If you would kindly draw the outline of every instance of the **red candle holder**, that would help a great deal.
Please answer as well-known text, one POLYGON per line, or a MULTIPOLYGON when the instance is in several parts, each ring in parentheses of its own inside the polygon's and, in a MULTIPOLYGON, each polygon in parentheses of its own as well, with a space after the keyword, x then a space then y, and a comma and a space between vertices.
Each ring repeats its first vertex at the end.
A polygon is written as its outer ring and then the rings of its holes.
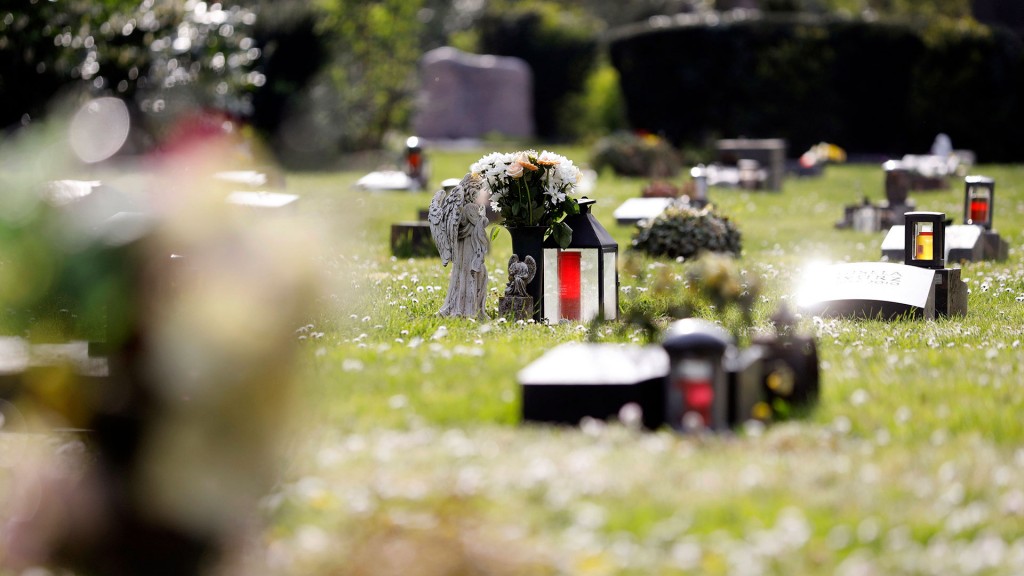
POLYGON ((992 230, 992 211, 994 200, 994 180, 984 176, 973 175, 965 177, 964 224, 980 226, 987 230, 992 230))

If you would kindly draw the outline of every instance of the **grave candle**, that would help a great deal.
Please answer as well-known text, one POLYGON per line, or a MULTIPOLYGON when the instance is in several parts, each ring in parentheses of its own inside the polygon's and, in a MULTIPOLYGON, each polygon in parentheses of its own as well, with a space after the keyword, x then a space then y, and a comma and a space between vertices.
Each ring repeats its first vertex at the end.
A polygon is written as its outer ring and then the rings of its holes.
POLYGON ((542 283, 541 317, 554 324, 563 320, 587 322, 598 317, 608 320, 616 319, 618 309, 617 243, 590 211, 593 200, 582 197, 579 201, 580 213, 567 216, 564 221, 572 229, 572 237, 568 247, 562 249, 552 237, 544 242, 541 271, 542 283))
POLYGON ((937 212, 907 212, 905 216, 905 234, 904 249, 905 253, 904 264, 933 269, 939 269, 944 267, 945 253, 945 214, 937 212))
POLYGON ((916 224, 917 228, 915 232, 915 260, 931 260, 933 256, 934 241, 933 234, 933 228, 932 223, 924 222, 916 224))
POLYGON ((683 401, 684 407, 683 422, 687 421, 690 414, 697 414, 700 418, 699 427, 709 426, 712 421, 712 414, 711 410, 714 399, 714 390, 712 382, 714 371, 710 361, 702 359, 688 359, 679 363, 674 370, 672 384, 683 401))
POLYGON ((558 272, 560 280, 559 291, 561 316, 565 319, 576 321, 580 320, 581 280, 581 252, 575 252, 563 251, 558 254, 558 272))
POLYGON ((964 216, 965 224, 981 226, 990 231, 992 224, 992 207, 994 195, 994 181, 990 178, 975 175, 965 177, 965 212, 964 216))

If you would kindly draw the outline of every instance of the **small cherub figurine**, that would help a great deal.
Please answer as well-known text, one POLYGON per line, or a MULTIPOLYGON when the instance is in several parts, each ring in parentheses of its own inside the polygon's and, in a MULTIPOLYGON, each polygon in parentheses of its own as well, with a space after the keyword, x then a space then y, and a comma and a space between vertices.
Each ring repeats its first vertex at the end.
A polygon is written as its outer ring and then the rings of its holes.
POLYGON ((524 297, 528 296, 526 287, 533 279, 536 273, 536 263, 533 257, 529 255, 526 256, 524 261, 520 261, 517 254, 513 254, 509 260, 508 269, 508 282, 504 293, 505 297, 524 297))
POLYGON ((485 229, 488 223, 479 195, 487 183, 478 173, 468 173, 457 186, 449 191, 443 189, 436 192, 429 207, 428 218, 432 235, 437 246, 444 266, 453 263, 446 299, 438 313, 442 316, 463 316, 473 318, 486 319, 485 305, 487 277, 484 259, 489 249, 489 239, 485 229))

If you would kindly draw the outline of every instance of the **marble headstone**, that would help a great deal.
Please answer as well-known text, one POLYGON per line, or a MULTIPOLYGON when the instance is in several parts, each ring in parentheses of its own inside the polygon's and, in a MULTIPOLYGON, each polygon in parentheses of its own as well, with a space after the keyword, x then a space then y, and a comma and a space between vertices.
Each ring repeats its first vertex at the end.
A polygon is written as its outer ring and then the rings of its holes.
POLYGON ((452 47, 441 47, 428 52, 422 57, 420 65, 420 90, 413 122, 415 134, 426 139, 456 139, 479 138, 495 132, 504 136, 528 138, 534 136, 532 72, 525 61, 519 58, 469 54, 452 47))

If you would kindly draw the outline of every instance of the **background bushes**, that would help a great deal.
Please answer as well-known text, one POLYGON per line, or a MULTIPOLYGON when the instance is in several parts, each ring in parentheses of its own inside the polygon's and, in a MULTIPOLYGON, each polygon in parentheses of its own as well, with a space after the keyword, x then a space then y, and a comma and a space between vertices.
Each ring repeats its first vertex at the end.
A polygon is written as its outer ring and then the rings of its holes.
POLYGON ((886 21, 881 22, 791 14, 771 14, 755 17, 734 13, 711 19, 697 15, 673 20, 670 26, 639 25, 618 30, 610 44, 610 57, 620 74, 629 120, 632 127, 666 135, 676 146, 698 144, 719 136, 780 137, 788 139, 791 154, 823 140, 837 143, 853 153, 898 154, 927 151, 936 133, 947 132, 956 147, 974 149, 985 162, 1019 160, 1024 155, 1017 129, 1024 117, 1017 103, 1024 99, 1024 48, 1019 38, 1002 30, 976 25, 920 28, 908 22, 886 21))
POLYGON ((600 21, 582 11, 566 10, 554 3, 536 2, 529 3, 512 2, 506 4, 496 4, 483 15, 477 24, 479 53, 522 58, 533 69, 534 117, 538 136, 548 140, 569 140, 581 135, 582 129, 576 125, 580 118, 572 114, 574 102, 584 91, 584 87, 598 60, 598 36, 601 26, 600 21))

